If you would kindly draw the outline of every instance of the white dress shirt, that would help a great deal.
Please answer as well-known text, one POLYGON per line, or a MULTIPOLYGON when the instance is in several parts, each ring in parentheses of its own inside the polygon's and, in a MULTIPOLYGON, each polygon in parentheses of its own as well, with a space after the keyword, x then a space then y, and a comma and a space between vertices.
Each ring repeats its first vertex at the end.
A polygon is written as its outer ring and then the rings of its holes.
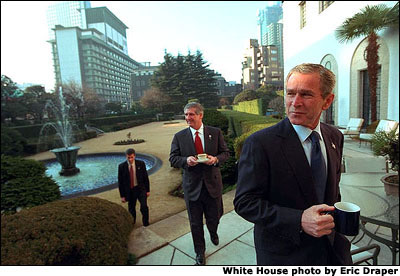
POLYGON ((201 141, 204 153, 207 153, 205 152, 204 137, 204 128, 203 123, 200 128, 197 130, 193 129, 195 128, 190 127, 190 129, 192 133, 193 141, 195 141, 196 133, 195 135, 196 131, 197 131, 201 141))
POLYGON ((313 131, 315 131, 319 133, 320 139, 320 145, 323 157, 325 162, 326 168, 326 173, 328 173, 327 170, 328 166, 326 149, 322 134, 320 127, 320 122, 319 122, 315 129, 312 130, 306 127, 300 125, 296 125, 292 124, 296 132, 305 152, 308 161, 311 167, 311 155, 312 145, 311 140, 307 139, 312 132, 313 131))
POLYGON ((134 187, 138 185, 136 174, 136 168, 135 161, 134 159, 132 165, 128 162, 130 161, 127 161, 128 165, 128 168, 130 172, 130 167, 132 166, 134 178, 134 187))

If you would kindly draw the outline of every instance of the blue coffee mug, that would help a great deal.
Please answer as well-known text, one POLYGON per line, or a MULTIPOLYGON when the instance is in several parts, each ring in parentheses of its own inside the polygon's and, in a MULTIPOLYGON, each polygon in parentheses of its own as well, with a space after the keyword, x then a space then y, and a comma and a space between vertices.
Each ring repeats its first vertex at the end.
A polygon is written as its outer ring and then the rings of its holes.
POLYGON ((333 218, 334 216, 335 230, 338 232, 347 236, 354 236, 358 235, 359 231, 359 227, 360 207, 355 204, 347 202, 338 202, 334 204, 335 208, 333 218))

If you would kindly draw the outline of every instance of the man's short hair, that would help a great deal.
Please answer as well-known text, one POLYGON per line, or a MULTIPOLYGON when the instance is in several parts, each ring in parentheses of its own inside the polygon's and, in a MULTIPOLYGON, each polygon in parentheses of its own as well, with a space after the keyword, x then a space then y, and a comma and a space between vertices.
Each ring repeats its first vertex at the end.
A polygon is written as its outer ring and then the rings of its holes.
POLYGON ((294 73, 308 74, 317 73, 320 77, 320 89, 322 92, 322 97, 325 98, 331 93, 332 93, 335 86, 336 80, 336 78, 333 72, 323 66, 319 64, 305 63, 298 65, 291 69, 286 78, 286 85, 291 75, 294 73))
POLYGON ((125 153, 126 155, 130 155, 135 154, 135 150, 132 148, 130 148, 126 150, 125 153))
POLYGON ((195 113, 198 115, 203 113, 204 112, 204 108, 203 107, 200 103, 196 102, 191 102, 187 104, 186 104, 184 108, 184 113, 187 109, 194 108, 195 108, 195 113))

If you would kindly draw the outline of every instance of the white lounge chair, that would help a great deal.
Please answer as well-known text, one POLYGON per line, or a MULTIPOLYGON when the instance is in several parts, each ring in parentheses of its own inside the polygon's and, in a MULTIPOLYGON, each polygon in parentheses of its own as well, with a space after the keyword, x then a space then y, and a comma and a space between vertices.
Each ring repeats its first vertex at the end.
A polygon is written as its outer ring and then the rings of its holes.
MULTIPOLYGON (((399 122, 387 120, 380 120, 376 129, 375 132, 376 133, 380 131, 390 132, 391 131, 397 128, 399 122)), ((372 139, 374 135, 375 134, 367 133, 361 133, 359 136, 360 141, 360 145, 361 145, 361 141, 368 142, 370 142, 372 139)))
POLYGON ((364 121, 364 119, 362 118, 350 118, 350 119, 346 128, 347 129, 339 129, 339 131, 341 131, 343 135, 359 135, 360 133, 361 128, 364 121))

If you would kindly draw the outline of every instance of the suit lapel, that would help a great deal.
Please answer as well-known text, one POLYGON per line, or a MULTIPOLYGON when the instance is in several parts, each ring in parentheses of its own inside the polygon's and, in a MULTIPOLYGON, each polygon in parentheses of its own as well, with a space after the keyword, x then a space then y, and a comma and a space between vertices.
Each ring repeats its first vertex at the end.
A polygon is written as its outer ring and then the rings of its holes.
POLYGON ((289 164, 294 172, 301 190, 308 203, 310 206, 316 204, 318 201, 316 192, 312 176, 311 168, 309 164, 302 145, 295 131, 290 123, 289 119, 285 119, 287 120, 284 125, 283 135, 285 136, 283 140, 282 149, 286 157, 289 164))
POLYGON ((211 140, 207 138, 210 136, 211 138, 211 135, 210 135, 208 127, 204 126, 204 153, 206 153, 210 151, 208 150, 210 145, 211 140))
POLYGON ((337 158, 339 158, 338 155, 337 151, 339 150, 339 145, 335 145, 332 140, 332 138, 330 134, 329 129, 325 128, 327 127, 321 123, 321 129, 325 145, 327 157, 328 165, 327 163, 328 169, 327 182, 326 186, 325 197, 325 202, 328 204, 332 205, 335 203, 335 199, 333 197, 335 194, 333 189, 335 189, 335 181, 336 169, 334 165, 337 158))
POLYGON ((193 138, 192 133, 189 127, 188 127, 184 135, 185 135, 185 140, 188 141, 187 146, 188 152, 189 150, 188 156, 193 156, 197 155, 196 149, 195 147, 193 138))

